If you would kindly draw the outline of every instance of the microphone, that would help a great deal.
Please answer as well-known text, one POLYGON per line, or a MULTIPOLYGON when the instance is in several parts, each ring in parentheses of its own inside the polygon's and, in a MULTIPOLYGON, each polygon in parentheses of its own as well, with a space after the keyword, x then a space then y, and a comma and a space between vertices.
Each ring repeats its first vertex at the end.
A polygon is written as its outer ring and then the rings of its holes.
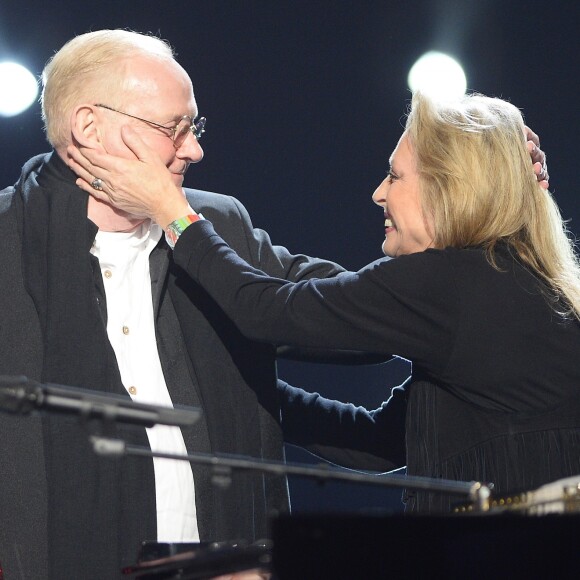
POLYGON ((106 421, 126 423, 150 427, 156 424, 184 427, 193 425, 201 415, 201 409, 193 407, 173 408, 135 402, 120 395, 102 393, 90 390, 53 384, 44 384, 31 380, 24 376, 0 376, 0 409, 10 413, 27 415, 34 411, 39 410, 64 414, 75 414, 86 419, 94 418, 106 421))

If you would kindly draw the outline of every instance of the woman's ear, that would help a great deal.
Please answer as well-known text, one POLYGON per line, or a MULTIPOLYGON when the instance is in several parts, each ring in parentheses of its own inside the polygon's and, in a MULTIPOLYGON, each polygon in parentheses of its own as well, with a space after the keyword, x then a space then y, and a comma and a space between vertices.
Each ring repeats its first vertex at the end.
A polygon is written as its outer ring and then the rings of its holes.
POLYGON ((93 105, 84 104, 76 106, 71 115, 71 132, 73 137, 73 141, 85 147, 92 148, 101 148, 101 133, 99 129, 99 122, 93 105))

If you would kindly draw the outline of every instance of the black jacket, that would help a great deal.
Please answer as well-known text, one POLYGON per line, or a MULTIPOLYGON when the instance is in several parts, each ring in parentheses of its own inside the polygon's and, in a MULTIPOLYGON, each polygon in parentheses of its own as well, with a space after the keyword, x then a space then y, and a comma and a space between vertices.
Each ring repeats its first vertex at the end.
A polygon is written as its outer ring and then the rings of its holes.
MULTIPOLYGON (((74 185, 74 176, 55 153, 29 160, 17 185, 0 193, 0 229, 3 238, 0 253, 0 375, 25 375, 34 379, 126 394, 105 331, 106 311, 99 267, 88 251, 97 228, 86 219, 87 196, 74 185)), ((76 420, 51 417, 1 415, 0 424, 0 559, 8 578, 113 578, 122 566, 133 563, 140 541, 156 538, 154 480, 151 460, 131 458, 118 462, 95 457, 87 443, 87 433, 76 420)), ((275 348, 244 338, 213 300, 176 265, 163 239, 150 258, 159 353, 173 403, 202 406, 205 420, 184 434, 187 450, 250 455, 270 459, 283 460, 280 408, 276 388, 275 348)), ((194 467, 199 525, 202 540, 246 538, 252 540, 267 535, 267 516, 288 509, 286 479, 234 473, 230 487, 213 486, 209 470, 194 467)), ((186 190, 191 206, 213 222, 230 244, 249 262, 277 277, 296 280, 314 276, 330 276, 342 270, 338 265, 291 254, 284 248, 272 245, 267 233, 253 228, 245 208, 234 198, 196 190, 186 190)), ((144 428, 114 428, 112 432, 138 444, 148 445, 144 428)))

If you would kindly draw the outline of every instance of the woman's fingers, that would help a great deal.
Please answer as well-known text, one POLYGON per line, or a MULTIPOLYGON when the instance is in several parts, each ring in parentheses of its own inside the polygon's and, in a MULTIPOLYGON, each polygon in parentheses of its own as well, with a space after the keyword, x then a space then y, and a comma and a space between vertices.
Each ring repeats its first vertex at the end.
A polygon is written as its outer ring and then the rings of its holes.
POLYGON ((130 214, 141 217, 150 217, 158 221, 166 221, 165 213, 179 213, 178 218, 186 214, 188 206, 180 186, 176 183, 168 169, 155 152, 149 148, 134 131, 127 127, 122 127, 122 138, 132 154, 129 158, 116 156, 102 150, 71 146, 67 149, 69 166, 78 177, 77 185, 92 196, 130 214))
POLYGON ((148 147, 137 133, 128 125, 121 126, 121 136, 124 143, 132 152, 138 160, 152 164, 161 163, 159 157, 153 153, 153 151, 148 147))

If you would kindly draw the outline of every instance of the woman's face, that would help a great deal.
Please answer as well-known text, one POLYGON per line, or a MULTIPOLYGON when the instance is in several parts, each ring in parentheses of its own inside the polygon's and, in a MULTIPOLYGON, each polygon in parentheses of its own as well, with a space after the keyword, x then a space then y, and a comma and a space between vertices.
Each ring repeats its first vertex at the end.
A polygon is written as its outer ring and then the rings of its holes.
POLYGON ((414 155, 407 137, 404 133, 396 147, 390 159, 390 169, 388 177, 381 183, 372 196, 374 202, 384 208, 385 222, 385 239, 382 248, 385 255, 392 257, 419 252, 433 246, 434 230, 432 220, 424 217, 421 205, 419 182, 414 155))

